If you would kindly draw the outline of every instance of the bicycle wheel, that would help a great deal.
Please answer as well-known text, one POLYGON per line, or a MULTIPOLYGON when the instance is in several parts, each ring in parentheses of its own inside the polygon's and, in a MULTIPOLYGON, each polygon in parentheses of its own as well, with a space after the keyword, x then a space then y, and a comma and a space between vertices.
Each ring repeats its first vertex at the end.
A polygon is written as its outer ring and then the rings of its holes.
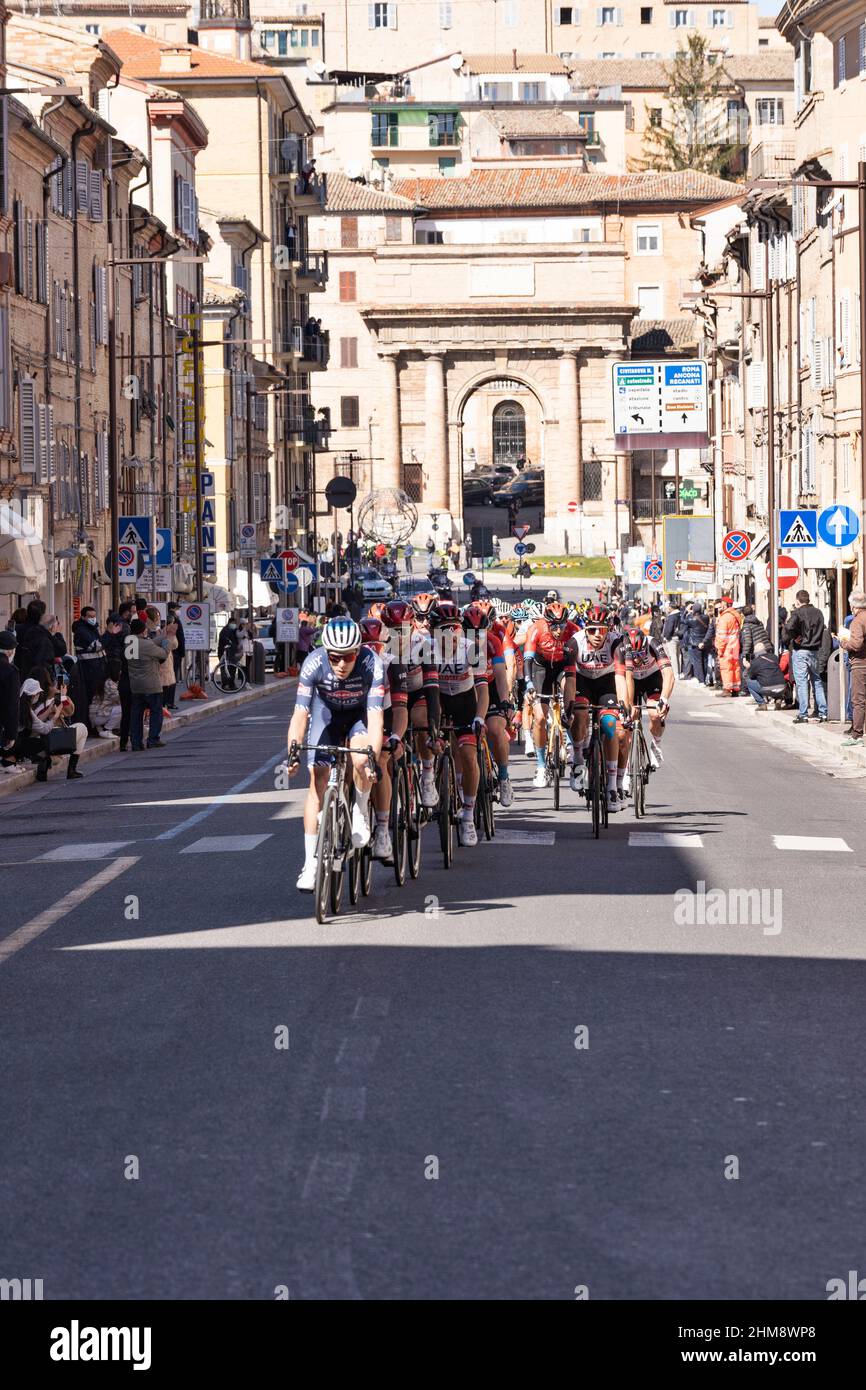
POLYGON ((351 867, 350 861, 352 854, 350 821, 345 801, 342 797, 336 809, 336 829, 334 841, 334 848, 330 879, 330 902, 332 915, 338 915, 341 910, 343 885, 346 869, 351 867))
POLYGON ((350 904, 354 906, 358 903, 361 890, 361 852, 351 847, 347 850, 348 865, 348 895, 350 904))
POLYGON ((551 779, 553 790, 553 803, 555 811, 560 809, 561 755, 561 750, 558 732, 554 726, 548 743, 547 760, 551 773, 551 779))
POLYGON ((408 865, 410 877, 414 880, 419 876, 421 857, 421 831, 423 818, 417 778, 414 769, 407 771, 408 803, 407 829, 408 833, 408 865))
POLYGON ((588 763, 588 797, 590 804, 593 837, 598 838, 600 833, 601 819, 601 804, 604 793, 604 781, 601 771, 603 767, 600 740, 594 732, 591 741, 588 763))
POLYGON ((486 744, 482 750, 484 766, 484 794, 482 806, 482 817, 484 832, 486 840, 491 841, 495 835, 495 809, 494 796, 495 780, 493 776, 487 747, 486 744))
POLYGON ((444 867, 450 869, 453 859, 453 802, 455 791, 452 760, 450 750, 446 750, 441 756, 437 779, 438 801, 437 816, 439 824, 440 847, 442 851, 444 867))
POLYGON ((407 777, 404 765, 397 765, 392 781, 392 793, 390 813, 390 829, 395 880, 398 886, 402 887, 406 881, 408 866, 408 802, 407 777))
POLYGON ((641 752, 642 739, 640 727, 636 727, 633 733, 632 742, 629 757, 629 768, 634 816, 640 820, 644 812, 643 801, 644 782, 641 752))
POLYGON ((609 821, 609 803, 607 783, 607 774, 606 751, 603 740, 599 738, 599 760, 600 772, 599 783, 600 787, 601 821, 602 828, 607 828, 609 821))
POLYGON ((331 871, 334 847, 334 812, 333 803, 335 794, 333 788, 328 788, 324 797, 316 849, 317 867, 314 891, 315 919, 321 924, 326 922, 331 893, 331 871))
POLYGON ((360 859, 360 872, 361 892, 364 897, 369 896, 372 888, 373 867, 372 840, 365 847, 358 852, 360 859))
POLYGON ((640 768, 639 785, 640 813, 642 817, 646 815, 646 789, 650 771, 649 754, 642 728, 640 734, 640 768))

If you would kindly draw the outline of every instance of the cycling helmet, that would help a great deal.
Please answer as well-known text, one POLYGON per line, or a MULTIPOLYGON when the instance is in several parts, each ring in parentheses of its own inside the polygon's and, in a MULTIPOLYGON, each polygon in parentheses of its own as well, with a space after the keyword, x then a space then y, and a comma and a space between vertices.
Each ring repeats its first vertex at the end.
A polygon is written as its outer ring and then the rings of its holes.
POLYGON ((456 604, 451 600, 443 599, 437 602, 434 621, 436 627, 447 627, 460 626, 461 619, 459 610, 456 604))
POLYGON ((495 608, 494 602, 487 592, 479 597, 474 600, 475 605, 488 617, 492 614, 495 608))
POLYGON ((370 604, 367 616, 372 619, 382 621, 384 611, 387 603, 380 601, 376 601, 370 604))
POLYGON ((611 623, 611 615, 608 609, 604 605, 597 604, 590 606, 585 615, 585 626, 588 628, 609 627, 611 623))
POLYGON ((356 652, 362 644, 362 633, 358 625, 353 619, 345 617, 339 617, 331 620, 325 625, 322 635, 322 645, 327 652, 337 654, 347 654, 356 652))
POLYGON ((544 618, 549 624, 558 625, 564 625, 567 621, 567 610, 564 604, 557 600, 545 602, 543 613, 544 618))
POLYGON ((489 615, 479 603, 471 603, 463 610, 463 626, 466 631, 480 631, 486 629, 490 623, 489 615))
POLYGON ((648 646, 648 636, 643 630, 633 627, 627 630, 626 637, 630 648, 635 652, 642 652, 646 650, 648 646))
POLYGON ((385 629, 385 625, 382 620, 368 615, 368 617, 362 619, 359 625, 365 643, 380 643, 383 638, 383 633, 385 629))
POLYGON ((424 592, 414 596, 412 600, 412 610, 416 618, 426 618, 432 620, 434 614, 439 601, 437 594, 430 592, 424 592))
POLYGON ((546 592, 545 599, 546 604, 560 601, 560 595, 558 589, 552 588, 546 592))
POLYGON ((412 608, 411 604, 402 600, 392 600, 383 606, 381 618, 386 627, 395 628, 410 620, 412 615, 412 608))

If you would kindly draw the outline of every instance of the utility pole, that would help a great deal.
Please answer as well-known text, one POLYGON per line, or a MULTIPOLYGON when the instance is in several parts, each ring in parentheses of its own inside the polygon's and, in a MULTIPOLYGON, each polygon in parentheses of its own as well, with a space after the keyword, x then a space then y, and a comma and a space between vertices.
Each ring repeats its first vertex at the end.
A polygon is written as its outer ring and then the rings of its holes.
POLYGON ((776 534, 776 490, 775 409, 775 346, 773 302, 769 263, 769 241, 765 245, 765 279, 766 289, 763 294, 766 311, 765 353, 766 365, 767 415, 767 484, 769 539, 770 599, 770 635, 773 648, 778 647, 779 617, 778 570, 778 554, 776 534))
MULTIPOLYGON (((253 487, 252 448, 252 411, 253 399, 256 394, 250 382, 246 380, 245 387, 245 396, 246 414, 245 418, 246 486, 247 519, 248 523, 253 523, 253 505, 252 501, 253 487)), ((248 598, 248 618, 252 622, 253 614, 253 559, 248 557, 247 564, 248 598)))
POLYGON ((200 603, 204 598, 202 515, 202 498, 203 448, 201 388, 200 371, 200 358, 201 346, 197 315, 190 335, 193 370, 194 467, 195 509, 196 591, 200 603))

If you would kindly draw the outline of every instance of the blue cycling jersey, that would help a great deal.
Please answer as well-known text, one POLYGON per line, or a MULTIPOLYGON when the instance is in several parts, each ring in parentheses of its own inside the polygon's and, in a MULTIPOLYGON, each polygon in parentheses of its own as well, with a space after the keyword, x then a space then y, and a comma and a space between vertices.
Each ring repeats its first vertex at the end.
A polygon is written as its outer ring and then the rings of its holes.
POLYGON ((322 647, 306 657, 300 672, 297 696, 297 707, 308 710, 321 705, 333 715, 347 714, 361 709, 382 710, 384 703, 384 671, 381 657, 366 647, 362 647, 350 674, 344 680, 338 677, 328 658, 328 654, 322 647))

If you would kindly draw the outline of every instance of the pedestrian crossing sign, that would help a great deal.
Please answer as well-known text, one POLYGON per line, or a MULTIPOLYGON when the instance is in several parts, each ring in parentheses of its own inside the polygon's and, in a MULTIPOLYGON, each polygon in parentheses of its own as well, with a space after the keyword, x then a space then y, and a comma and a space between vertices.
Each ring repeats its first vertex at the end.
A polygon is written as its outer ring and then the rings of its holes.
POLYGON ((780 514, 780 536, 779 543, 781 548, 798 548, 815 547, 817 543, 817 509, 781 509, 780 514))
POLYGON ((279 557, 272 557, 260 561, 260 576, 262 581, 282 586, 286 583, 285 561, 279 557))

